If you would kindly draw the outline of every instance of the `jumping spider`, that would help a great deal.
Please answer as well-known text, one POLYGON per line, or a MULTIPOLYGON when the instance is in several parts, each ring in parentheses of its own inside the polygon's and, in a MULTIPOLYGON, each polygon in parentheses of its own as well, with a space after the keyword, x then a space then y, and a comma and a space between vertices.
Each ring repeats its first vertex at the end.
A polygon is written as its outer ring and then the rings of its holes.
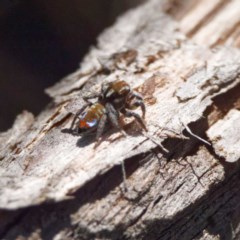
POLYGON ((76 133, 81 134, 95 132, 93 131, 97 130, 96 139, 99 140, 104 130, 104 128, 107 122, 110 121, 112 125, 121 131, 123 135, 127 135, 122 129, 119 123, 119 119, 120 113, 127 117, 134 117, 144 130, 147 131, 144 121, 145 115, 145 105, 143 101, 143 97, 138 93, 132 90, 128 83, 121 80, 117 80, 112 82, 102 84, 100 93, 94 94, 88 96, 82 97, 87 103, 76 113, 71 125, 71 130, 75 130, 76 133), (142 113, 142 117, 138 114, 132 111, 130 111, 139 107, 141 107, 142 113), (96 98, 98 102, 94 103, 90 102, 89 99, 93 99, 96 98), (79 119, 76 128, 75 123, 77 119, 79 119))

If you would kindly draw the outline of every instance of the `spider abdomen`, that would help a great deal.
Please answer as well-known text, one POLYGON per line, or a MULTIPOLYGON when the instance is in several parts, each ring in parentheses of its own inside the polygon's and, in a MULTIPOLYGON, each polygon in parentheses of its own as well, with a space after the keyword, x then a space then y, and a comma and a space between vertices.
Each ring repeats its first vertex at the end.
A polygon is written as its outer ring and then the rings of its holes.
POLYGON ((80 117, 79 124, 79 128, 82 129, 89 129, 97 126, 99 121, 105 112, 105 108, 102 104, 98 103, 95 103, 86 110, 88 111, 84 111, 80 117))

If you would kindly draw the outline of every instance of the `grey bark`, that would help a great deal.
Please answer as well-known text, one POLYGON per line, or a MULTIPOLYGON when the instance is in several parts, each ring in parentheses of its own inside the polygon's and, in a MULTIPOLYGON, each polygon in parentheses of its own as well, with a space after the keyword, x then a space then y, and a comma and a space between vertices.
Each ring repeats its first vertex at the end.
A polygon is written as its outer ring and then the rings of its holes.
POLYGON ((175 5, 177 1, 159 1, 153 0, 124 14, 115 24, 100 35, 97 46, 92 48, 82 62, 80 69, 46 91, 54 99, 39 116, 34 117, 31 113, 25 112, 18 116, 12 129, 0 135, 1 151, 0 183, 1 239, 73 239, 239 239, 240 205, 239 168, 238 161, 240 157, 239 147, 240 135, 239 117, 240 63, 239 38, 240 7, 238 1, 213 1, 207 9, 204 0, 188 8, 189 0, 177 10, 175 5), (145 135, 134 121, 126 121, 124 127, 129 136, 125 137, 113 129, 106 132, 100 145, 94 150, 95 138, 77 137, 67 133, 74 112, 78 110, 83 103, 82 96, 87 93, 99 90, 102 82, 117 79, 123 79, 144 96, 147 107, 146 121, 149 131, 145 135), (122 162, 125 166, 127 177, 127 192, 123 192, 122 162), (231 12, 231 18, 227 24, 218 25, 231 12), (112 72, 107 75, 99 61, 112 72))

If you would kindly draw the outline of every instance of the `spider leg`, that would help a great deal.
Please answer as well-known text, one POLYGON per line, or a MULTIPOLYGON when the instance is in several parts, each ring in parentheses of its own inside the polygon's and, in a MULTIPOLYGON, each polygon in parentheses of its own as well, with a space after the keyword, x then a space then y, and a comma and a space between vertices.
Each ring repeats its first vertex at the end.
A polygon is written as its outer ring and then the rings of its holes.
POLYGON ((126 109, 125 110, 124 112, 123 112, 126 117, 134 117, 141 126, 145 131, 148 131, 146 126, 143 120, 140 116, 140 115, 134 112, 130 111, 126 109))
POLYGON ((141 94, 135 91, 132 91, 133 96, 139 99, 143 100, 143 98, 141 94))
POLYGON ((107 111, 108 116, 111 123, 112 123, 114 127, 121 131, 121 133, 125 136, 127 135, 123 129, 121 127, 119 123, 119 114, 115 108, 114 108, 112 104, 108 103, 106 103, 105 107, 107 111))
POLYGON ((83 97, 84 101, 88 102, 86 103, 92 103, 88 100, 91 99, 98 98, 102 95, 98 93, 94 93, 84 96, 83 97))
POLYGON ((136 101, 135 105, 138 106, 140 106, 142 111, 142 118, 145 119, 146 109, 146 107, 143 101, 141 100, 137 100, 139 101, 136 101))
POLYGON ((73 128, 77 119, 82 112, 90 105, 92 104, 90 103, 86 103, 85 105, 74 114, 75 115, 72 121, 70 129, 73 130, 73 128))
POLYGON ((94 146, 95 149, 100 143, 100 137, 102 136, 107 120, 107 114, 104 114, 101 118, 98 125, 97 129, 96 138, 97 140, 94 146))
POLYGON ((101 118, 100 120, 97 128, 96 139, 99 140, 99 139, 102 135, 107 121, 107 114, 104 114, 101 118))
POLYGON ((132 96, 136 98, 136 100, 133 105, 137 107, 139 107, 140 105, 142 112, 142 118, 145 119, 146 107, 144 103, 142 95, 137 92, 133 91, 132 94, 132 96))

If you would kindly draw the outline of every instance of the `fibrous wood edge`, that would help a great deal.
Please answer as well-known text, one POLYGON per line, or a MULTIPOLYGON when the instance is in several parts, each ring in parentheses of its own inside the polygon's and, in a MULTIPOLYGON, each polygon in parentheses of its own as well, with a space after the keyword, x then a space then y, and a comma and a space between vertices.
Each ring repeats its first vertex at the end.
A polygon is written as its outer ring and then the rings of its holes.
MULTIPOLYGON (((12 129, 0 135, 1 151, 0 207, 1 211, 1 238, 13 239, 20 235, 27 238, 54 239, 125 239, 206 239, 216 239, 239 236, 239 180, 237 164, 228 164, 227 155, 221 155, 215 145, 208 146, 186 132, 187 125, 193 132, 214 144, 211 133, 218 122, 228 119, 228 112, 239 108, 240 58, 240 50, 230 47, 220 47, 213 49, 198 45, 186 38, 178 29, 179 24, 163 12, 166 2, 158 1, 150 1, 134 10, 129 11, 99 37, 97 47, 93 47, 81 64, 81 69, 46 91, 54 100, 40 115, 33 119, 32 115, 26 112, 20 116, 12 129), (149 129, 148 135, 153 137, 155 141, 148 139, 134 122, 127 123, 125 129, 130 136, 123 138, 119 132, 110 131, 105 135, 105 139, 97 149, 93 149, 94 139, 73 137, 64 130, 70 126, 71 112, 75 112, 82 104, 81 96, 87 92, 99 89, 102 81, 110 81, 117 78, 124 79, 145 96, 147 107, 146 123, 149 129), (122 193, 121 162, 125 162, 128 192, 122 193), (112 55, 128 50, 129 55, 138 55, 129 62, 122 55, 112 55), (111 70, 111 74, 106 75, 97 59, 111 70), (169 153, 165 153, 155 142, 163 143, 169 153), (183 138, 182 130, 189 139, 183 138)), ((222 151, 228 150, 228 142, 225 140, 222 151)), ((236 150, 235 162, 240 157, 236 150)))
POLYGON ((172 16, 178 20, 181 31, 185 33, 189 37, 199 44, 207 46, 215 46, 225 44, 229 46, 240 47, 240 19, 239 15, 240 9, 240 5, 238 0, 214 0, 210 1, 204 0, 193 1, 189 0, 185 0, 181 1, 177 0, 172 0, 172 4, 170 4, 167 10, 172 16))

